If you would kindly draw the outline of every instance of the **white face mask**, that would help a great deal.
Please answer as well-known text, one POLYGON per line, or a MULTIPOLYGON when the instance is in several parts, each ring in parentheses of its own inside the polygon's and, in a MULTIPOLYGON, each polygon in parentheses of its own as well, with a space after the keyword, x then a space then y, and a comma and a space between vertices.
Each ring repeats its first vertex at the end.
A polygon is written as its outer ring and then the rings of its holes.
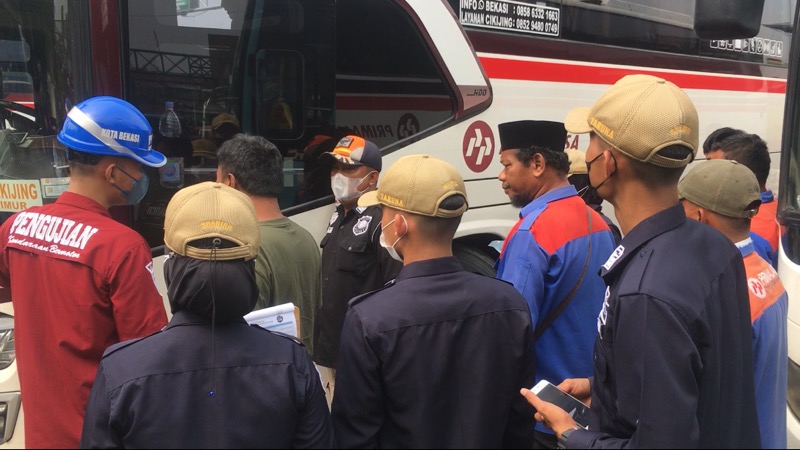
MULTIPOLYGON (((393 244, 389 245, 386 241, 384 232, 386 228, 394 222, 394 219, 381 228, 382 232, 379 241, 380 245, 387 251, 392 258, 398 261, 402 262, 403 258, 400 256, 395 248, 395 246, 404 235, 397 238, 393 244)), ((405 217, 401 216, 404 222, 407 224, 405 217)))
POLYGON ((334 196, 339 202, 350 200, 361 196, 366 191, 366 187, 363 191, 358 190, 358 186, 373 172, 371 172, 359 179, 350 178, 340 173, 335 174, 331 178, 331 185, 334 196))

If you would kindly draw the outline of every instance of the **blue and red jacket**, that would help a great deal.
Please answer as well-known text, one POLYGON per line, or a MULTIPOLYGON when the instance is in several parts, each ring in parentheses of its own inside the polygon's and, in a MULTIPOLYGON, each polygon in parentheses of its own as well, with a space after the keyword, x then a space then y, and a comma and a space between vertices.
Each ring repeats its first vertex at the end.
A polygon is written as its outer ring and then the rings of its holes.
POLYGON ((588 377, 593 375, 593 347, 596 336, 596 318, 602 307, 606 286, 597 273, 614 249, 613 236, 602 217, 586 205, 578 195, 574 187, 570 185, 547 193, 535 199, 522 209, 519 220, 506 239, 497 265, 497 277, 513 284, 529 304, 533 323, 537 326, 546 320, 573 288, 579 279, 586 263, 590 238, 592 247, 586 272, 576 295, 558 317, 539 338, 535 344, 536 366, 536 382, 545 379, 557 385, 567 378, 588 377), (591 215, 591 233, 588 219, 591 215))
POLYGON ((743 257, 747 279, 753 334, 753 355, 754 359, 756 402, 762 444, 762 448, 787 448, 786 432, 787 364, 788 359, 787 334, 788 296, 774 268, 755 252, 751 239, 736 243, 743 257))

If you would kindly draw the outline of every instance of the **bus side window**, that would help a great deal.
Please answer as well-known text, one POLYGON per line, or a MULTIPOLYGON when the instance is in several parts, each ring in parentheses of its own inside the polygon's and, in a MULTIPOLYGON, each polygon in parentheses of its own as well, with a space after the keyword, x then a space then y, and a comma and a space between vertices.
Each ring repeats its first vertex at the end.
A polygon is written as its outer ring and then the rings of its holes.
MULTIPOLYGON (((794 2, 787 0, 771 0, 764 5, 763 15, 750 12, 751 8, 758 9, 758 2, 744 1, 746 9, 732 8, 737 18, 748 16, 749 20, 723 23, 714 14, 719 11, 713 7, 713 2, 697 2, 699 7, 695 10, 695 2, 649 2, 627 1, 603 2, 585 2, 577 0, 562 0, 561 38, 565 39, 591 43, 694 56, 705 56, 730 60, 787 67, 790 42, 791 28, 785 17, 793 17, 794 2), (709 40, 710 33, 715 26, 718 38, 709 40), (700 27, 701 38, 695 32, 695 25, 700 27), (757 35, 743 38, 744 34, 753 33, 757 35), (702 16, 694 18, 696 12, 702 16), (749 31, 743 31, 746 26, 749 31)), ((726 1, 724 9, 730 8, 730 3, 726 1)))

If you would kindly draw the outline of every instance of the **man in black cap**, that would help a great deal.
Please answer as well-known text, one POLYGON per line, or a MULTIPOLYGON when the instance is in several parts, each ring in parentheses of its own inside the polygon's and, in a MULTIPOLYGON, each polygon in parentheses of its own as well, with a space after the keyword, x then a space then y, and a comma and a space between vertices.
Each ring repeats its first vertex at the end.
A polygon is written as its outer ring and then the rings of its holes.
MULTIPOLYGON (((561 122, 526 120, 499 124, 501 146, 500 159, 503 169, 498 177, 513 206, 521 208, 520 219, 507 237, 497 264, 497 277, 512 283, 528 302, 535 329, 536 381, 547 380, 556 385, 579 374, 587 378, 593 374, 592 353, 596 333, 594 323, 601 308, 605 286, 597 273, 612 251, 614 246, 612 234, 603 219, 584 203, 568 180, 569 162, 564 149, 566 130, 561 122)), ((537 424, 535 448, 556 448, 557 441, 553 432, 537 424)))
POLYGON ((313 358, 319 369, 329 406, 333 398, 335 387, 335 372, 341 334, 348 303, 354 297, 382 287, 396 276, 402 267, 402 262, 394 260, 380 244, 382 210, 380 206, 358 207, 358 200, 364 194, 377 188, 378 177, 382 167, 381 153, 377 145, 359 136, 348 135, 340 139, 333 151, 320 155, 320 161, 331 163, 331 187, 338 205, 329 222, 326 234, 320 244, 322 248, 321 275, 322 302, 314 318, 313 349, 313 358))

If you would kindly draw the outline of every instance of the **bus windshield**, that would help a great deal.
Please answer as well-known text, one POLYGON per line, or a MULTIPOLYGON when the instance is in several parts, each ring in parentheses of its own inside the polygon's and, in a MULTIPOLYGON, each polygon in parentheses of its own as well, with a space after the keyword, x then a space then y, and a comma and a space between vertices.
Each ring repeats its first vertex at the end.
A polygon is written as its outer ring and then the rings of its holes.
POLYGON ((80 46, 88 27, 88 10, 84 2, 73 0, 55 0, 51 2, 33 2, 25 0, 1 0, 3 13, 0 17, 0 151, 0 219, 4 220, 12 214, 28 207, 53 202, 66 187, 68 182, 64 148, 56 141, 55 136, 68 111, 75 102, 86 97, 90 91, 90 64, 88 52, 80 46))

